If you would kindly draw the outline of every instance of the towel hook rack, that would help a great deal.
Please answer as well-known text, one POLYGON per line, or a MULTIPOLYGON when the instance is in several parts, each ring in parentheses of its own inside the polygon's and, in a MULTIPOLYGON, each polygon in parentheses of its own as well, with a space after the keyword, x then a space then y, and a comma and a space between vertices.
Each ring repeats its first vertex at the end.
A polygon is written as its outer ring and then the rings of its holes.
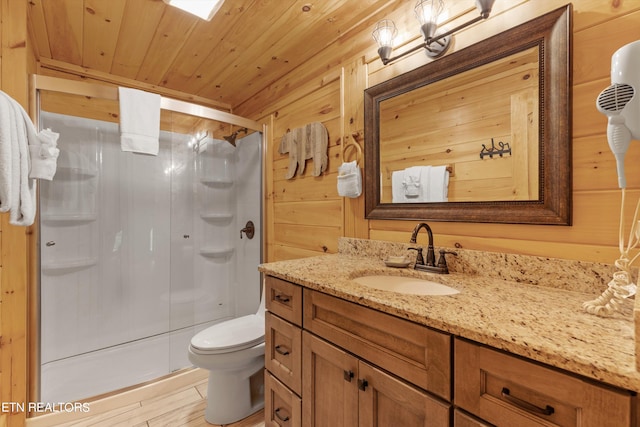
POLYGON ((342 161, 344 164, 345 160, 345 154, 349 148, 354 148, 356 151, 356 164, 358 165, 360 164, 360 160, 362 156, 362 150, 359 144, 354 140, 343 145, 343 149, 341 153, 342 157, 342 161))

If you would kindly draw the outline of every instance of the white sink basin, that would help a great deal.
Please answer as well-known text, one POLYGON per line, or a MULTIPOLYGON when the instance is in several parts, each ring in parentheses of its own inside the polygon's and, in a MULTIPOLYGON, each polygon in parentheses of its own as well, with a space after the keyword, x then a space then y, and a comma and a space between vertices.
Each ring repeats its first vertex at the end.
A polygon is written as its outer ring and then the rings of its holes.
POLYGON ((414 295, 450 295, 459 294, 458 290, 442 284, 427 280, 415 278, 398 276, 376 275, 366 276, 358 277, 352 280, 358 283, 365 286, 376 289, 414 295))

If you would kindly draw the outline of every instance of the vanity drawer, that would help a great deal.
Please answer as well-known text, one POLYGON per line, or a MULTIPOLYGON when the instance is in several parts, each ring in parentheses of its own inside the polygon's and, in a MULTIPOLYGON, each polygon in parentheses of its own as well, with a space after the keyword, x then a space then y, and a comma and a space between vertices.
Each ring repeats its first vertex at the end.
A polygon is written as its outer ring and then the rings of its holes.
POLYGON ((301 367, 302 355, 302 333, 301 329, 291 324, 268 312, 265 316, 266 331, 265 338, 265 367, 283 383, 299 395, 301 394, 301 378, 302 372, 301 367))
POLYGON ((266 296, 266 309, 271 312, 276 314, 286 320, 299 326, 302 326, 302 287, 286 281, 270 276, 266 276, 265 282, 266 296))
POLYGON ((301 399, 270 374, 265 371, 265 427, 301 427, 301 399))
POLYGON ((630 393, 600 385, 540 364, 456 338, 454 353, 455 378, 454 393, 456 405, 498 427, 568 426, 592 427, 626 427, 631 426, 632 407, 634 400, 630 393))
POLYGON ((424 389, 432 392, 447 400, 451 400, 451 360, 450 355, 451 339, 449 335, 432 330, 424 326, 375 310, 312 290, 304 289, 304 324, 306 329, 356 355, 424 389))

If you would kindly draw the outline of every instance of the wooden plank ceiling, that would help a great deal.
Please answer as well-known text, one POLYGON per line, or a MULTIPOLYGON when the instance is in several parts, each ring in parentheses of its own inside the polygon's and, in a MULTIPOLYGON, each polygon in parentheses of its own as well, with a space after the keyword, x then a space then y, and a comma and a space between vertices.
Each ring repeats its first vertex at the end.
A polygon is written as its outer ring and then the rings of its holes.
POLYGON ((37 59, 46 67, 66 64, 166 88, 202 97, 236 107, 337 40, 368 26, 372 27, 394 2, 390 0, 226 0, 214 18, 208 22, 166 4, 161 0, 29 0, 29 28, 37 59))

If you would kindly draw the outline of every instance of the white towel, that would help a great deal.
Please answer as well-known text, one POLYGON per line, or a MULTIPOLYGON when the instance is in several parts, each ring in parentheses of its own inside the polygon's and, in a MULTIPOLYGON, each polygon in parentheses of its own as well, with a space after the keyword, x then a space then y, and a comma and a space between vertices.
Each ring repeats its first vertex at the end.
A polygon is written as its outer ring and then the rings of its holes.
POLYGON ((405 170, 392 171, 392 203, 406 203, 407 201, 405 194, 404 182, 404 178, 405 170))
POLYGON ((357 161, 343 163, 338 169, 337 186, 338 194, 343 197, 356 198, 360 196, 362 192, 362 181, 360 169, 357 164, 357 161))
POLYGON ((154 94, 134 89, 119 87, 120 124, 121 138, 121 147, 122 151, 126 151, 147 154, 157 155, 159 151, 160 111, 161 95, 154 94))
POLYGON ((448 195, 449 173, 444 165, 442 166, 431 166, 428 174, 429 178, 426 184, 427 192, 427 202, 444 202, 448 201, 448 195))
POLYGON ((35 145, 31 143, 32 138, 29 138, 29 145, 31 165, 29 178, 38 179, 52 180, 56 172, 57 166, 57 161, 60 151, 57 147, 57 141, 60 135, 48 129, 43 129, 38 135, 39 144, 35 145))
POLYGON ((404 180, 403 184, 405 189, 405 196, 408 200, 406 201, 411 201, 414 199, 417 201, 423 199, 423 191, 421 181, 422 172, 425 167, 419 166, 414 166, 405 169, 404 174, 404 180))
POLYGON ((36 180, 29 180, 29 171, 30 163, 28 142, 30 137, 35 145, 39 144, 33 124, 24 110, 18 103, 5 93, 0 91, 0 212, 10 212, 9 222, 14 225, 28 226, 32 224, 35 218, 36 202, 36 180))

